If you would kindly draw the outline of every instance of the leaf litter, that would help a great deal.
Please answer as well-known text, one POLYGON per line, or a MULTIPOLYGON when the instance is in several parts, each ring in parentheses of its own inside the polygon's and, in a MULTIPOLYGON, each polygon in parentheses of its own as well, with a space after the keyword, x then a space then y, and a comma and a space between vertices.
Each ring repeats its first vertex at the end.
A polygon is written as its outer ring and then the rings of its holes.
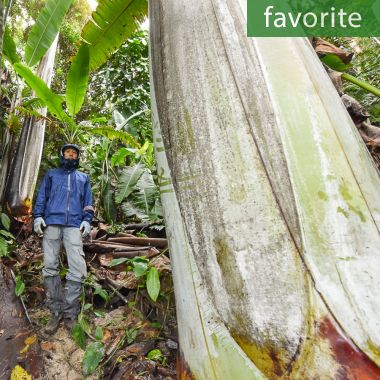
MULTIPOLYGON (((175 363, 178 349, 175 309, 170 260, 166 238, 137 237, 129 231, 115 234, 108 234, 106 226, 93 230, 90 238, 83 243, 89 273, 84 288, 81 311, 78 322, 70 335, 62 325, 52 337, 41 336, 40 331, 49 319, 50 314, 45 304, 45 297, 43 288, 41 239, 24 231, 23 241, 19 241, 19 245, 10 258, 3 259, 3 263, 14 271, 17 282, 17 291, 24 306, 25 319, 29 319, 32 329, 22 336, 18 355, 25 355, 32 347, 36 347, 42 360, 39 376, 34 375, 32 379, 65 379, 69 380, 84 379, 176 379, 175 363)), ((12 378, 28 379, 27 362, 12 368, 12 378)), ((62 250, 60 258, 62 280, 67 270, 65 257, 62 250)))

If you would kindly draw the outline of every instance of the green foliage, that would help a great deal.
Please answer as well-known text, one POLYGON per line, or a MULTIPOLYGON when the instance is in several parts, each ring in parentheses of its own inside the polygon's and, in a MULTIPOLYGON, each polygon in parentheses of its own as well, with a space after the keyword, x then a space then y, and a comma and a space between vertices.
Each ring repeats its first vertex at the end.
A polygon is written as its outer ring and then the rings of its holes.
POLYGON ((122 209, 125 216, 129 218, 134 217, 142 221, 155 220, 161 220, 163 216, 159 190, 149 169, 142 167, 140 163, 132 167, 128 167, 124 169, 119 177, 119 182, 116 194, 116 203, 122 203, 122 209))
MULTIPOLYGON (((10 221, 9 216, 2 212, 0 207, 0 219, 1 223, 0 232, 0 258, 4 256, 8 256, 10 249, 10 248, 14 241, 14 237, 10 231, 10 221)), ((22 292, 23 288, 21 291, 22 292)))
POLYGON ((146 357, 151 360, 159 362, 161 364, 165 365, 166 361, 166 359, 165 357, 159 349, 154 349, 150 351, 149 351, 146 357))
POLYGON ((54 40, 59 30, 61 24, 66 13, 73 1, 74 0, 47 0, 45 6, 39 15, 30 33, 29 34, 27 44, 25 50, 25 60, 29 66, 34 66, 46 52, 54 40))
POLYGON ((95 332, 95 339, 99 341, 101 341, 103 338, 104 334, 103 329, 99 326, 97 326, 95 332))
MULTIPOLYGON (((142 278, 147 290, 149 297, 155 302, 159 296, 160 290, 160 282, 158 270, 154 267, 149 267, 149 260, 144 257, 136 257, 131 259, 123 258, 113 259, 109 265, 111 267, 126 263, 132 264, 132 270, 136 277, 137 278, 142 278)), ((127 271, 131 268, 128 266, 127 271)))
POLYGON ((147 275, 146 285, 147 287, 147 291, 150 297, 153 301, 156 301, 158 297, 160 290, 160 282, 158 270, 154 267, 151 267, 148 272, 147 275))
POLYGON ((15 293, 18 297, 24 292, 25 288, 25 284, 21 277, 20 276, 16 276, 15 293))
POLYGON ((14 67, 16 71, 35 92, 40 99, 45 103, 49 110, 49 112, 62 121, 67 121, 68 117, 63 110, 62 105, 63 99, 48 88, 44 81, 32 72, 29 68, 25 66, 20 63, 15 63, 14 67))
POLYGON ((144 171, 144 164, 139 163, 132 167, 127 167, 122 170, 119 176, 118 181, 118 188, 116 192, 116 198, 115 196, 116 203, 120 203, 132 193, 135 189, 137 182, 141 176, 144 171))
MULTIPOLYGON (((329 41, 337 46, 347 50, 352 50, 350 43, 355 42, 357 49, 351 62, 351 66, 346 73, 350 75, 359 80, 367 83, 375 88, 380 89, 380 46, 370 38, 330 38, 329 41)), ((348 81, 344 81, 344 92, 358 100, 367 110, 371 115, 371 122, 380 125, 380 107, 378 97, 361 86, 348 81)))
POLYGON ((345 71, 353 65, 349 64, 345 64, 342 60, 341 58, 334 54, 326 54, 325 56, 321 58, 321 61, 331 68, 331 69, 342 72, 345 71))
POLYGON ((9 62, 13 64, 19 62, 20 60, 16 50, 16 45, 10 33, 9 27, 7 26, 4 33, 3 42, 3 54, 9 61, 9 62))
POLYGON ((10 227, 10 218, 5 213, 1 213, 0 215, 0 219, 1 223, 6 230, 9 231, 10 227))
POLYGON ((140 30, 133 35, 127 42, 122 45, 119 49, 98 72, 93 75, 90 86, 89 97, 89 102, 86 109, 90 112, 99 112, 103 115, 109 112, 108 109, 111 109, 115 123, 117 127, 126 130, 138 140, 142 144, 146 141, 152 141, 152 131, 150 105, 149 60, 148 36, 146 31, 140 30))
POLYGON ((139 144, 128 132, 115 130, 113 127, 107 126, 103 126, 101 127, 82 127, 82 129, 86 129, 93 134, 96 135, 107 137, 107 139, 111 141, 115 140, 119 140, 123 142, 132 146, 139 146, 139 144))
POLYGON ((102 203, 104 211, 105 218, 107 222, 112 224, 116 219, 117 215, 117 211, 116 206, 113 199, 113 191, 112 191, 110 182, 109 180, 105 182, 105 184, 104 188, 102 192, 102 203))
POLYGON ((108 292, 100 286, 96 286, 95 289, 94 295, 98 295, 106 302, 108 302, 110 298, 108 292))
POLYGON ((92 342, 87 348, 84 354, 82 367, 83 373, 86 376, 90 375, 95 372, 96 369, 98 365, 103 358, 105 353, 105 348, 102 342, 92 342))
POLYGON ((86 345, 86 336, 85 332, 82 327, 78 322, 73 328, 71 334, 75 342, 80 348, 85 349, 86 345))
POLYGON ((67 106, 69 113, 73 116, 79 111, 83 103, 85 95, 87 90, 89 71, 89 49, 87 44, 83 44, 74 59, 71 65, 67 78, 66 99, 67 106))
MULTIPOLYGON (((327 65, 331 69, 337 71, 345 71, 353 65, 348 65, 343 62, 341 58, 334 54, 328 54, 320 59, 321 61, 327 65)), ((380 97, 380 89, 377 88, 366 82, 354 77, 347 73, 342 73, 342 79, 345 79, 350 82, 373 94, 378 97, 380 97)))
POLYGON ((147 15, 148 11, 148 0, 100 0, 96 10, 93 14, 93 18, 84 27, 82 33, 82 38, 90 44, 90 68, 93 70, 103 65, 112 54, 138 27, 140 22, 142 22, 147 15))

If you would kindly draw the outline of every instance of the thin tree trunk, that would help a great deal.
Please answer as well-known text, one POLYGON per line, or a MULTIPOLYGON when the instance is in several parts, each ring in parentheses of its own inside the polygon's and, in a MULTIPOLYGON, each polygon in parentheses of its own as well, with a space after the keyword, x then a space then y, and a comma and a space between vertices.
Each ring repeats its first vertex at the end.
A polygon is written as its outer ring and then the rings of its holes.
POLYGON ((308 41, 301 38, 246 38, 245 1, 209 0, 198 2, 169 0, 150 2, 152 103, 158 171, 162 179, 161 191, 173 268, 182 359, 181 378, 213 379, 312 378, 375 378, 380 376, 380 332, 378 325, 380 267, 379 246, 380 204, 379 177, 357 131, 308 41))

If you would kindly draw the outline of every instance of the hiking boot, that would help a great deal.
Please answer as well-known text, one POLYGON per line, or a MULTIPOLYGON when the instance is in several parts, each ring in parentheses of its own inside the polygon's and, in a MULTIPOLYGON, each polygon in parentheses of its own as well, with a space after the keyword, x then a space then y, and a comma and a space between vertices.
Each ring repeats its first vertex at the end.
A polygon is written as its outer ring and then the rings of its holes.
POLYGON ((77 321, 76 319, 66 318, 64 318, 64 325, 66 329, 67 329, 69 333, 71 333, 74 326, 76 325, 77 321))
POLYGON ((57 330, 59 326, 62 319, 62 315, 60 314, 56 314, 58 315, 52 315, 49 321, 46 326, 42 329, 42 333, 46 335, 50 335, 54 334, 57 330))

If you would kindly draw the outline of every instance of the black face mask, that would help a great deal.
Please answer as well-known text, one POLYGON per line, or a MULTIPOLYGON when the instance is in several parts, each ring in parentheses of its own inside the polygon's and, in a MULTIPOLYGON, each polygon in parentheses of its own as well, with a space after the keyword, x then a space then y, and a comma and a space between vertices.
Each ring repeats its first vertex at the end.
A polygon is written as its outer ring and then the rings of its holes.
POLYGON ((76 169, 79 165, 79 158, 74 160, 75 159, 66 159, 63 157, 61 157, 61 167, 66 170, 71 170, 76 169))

